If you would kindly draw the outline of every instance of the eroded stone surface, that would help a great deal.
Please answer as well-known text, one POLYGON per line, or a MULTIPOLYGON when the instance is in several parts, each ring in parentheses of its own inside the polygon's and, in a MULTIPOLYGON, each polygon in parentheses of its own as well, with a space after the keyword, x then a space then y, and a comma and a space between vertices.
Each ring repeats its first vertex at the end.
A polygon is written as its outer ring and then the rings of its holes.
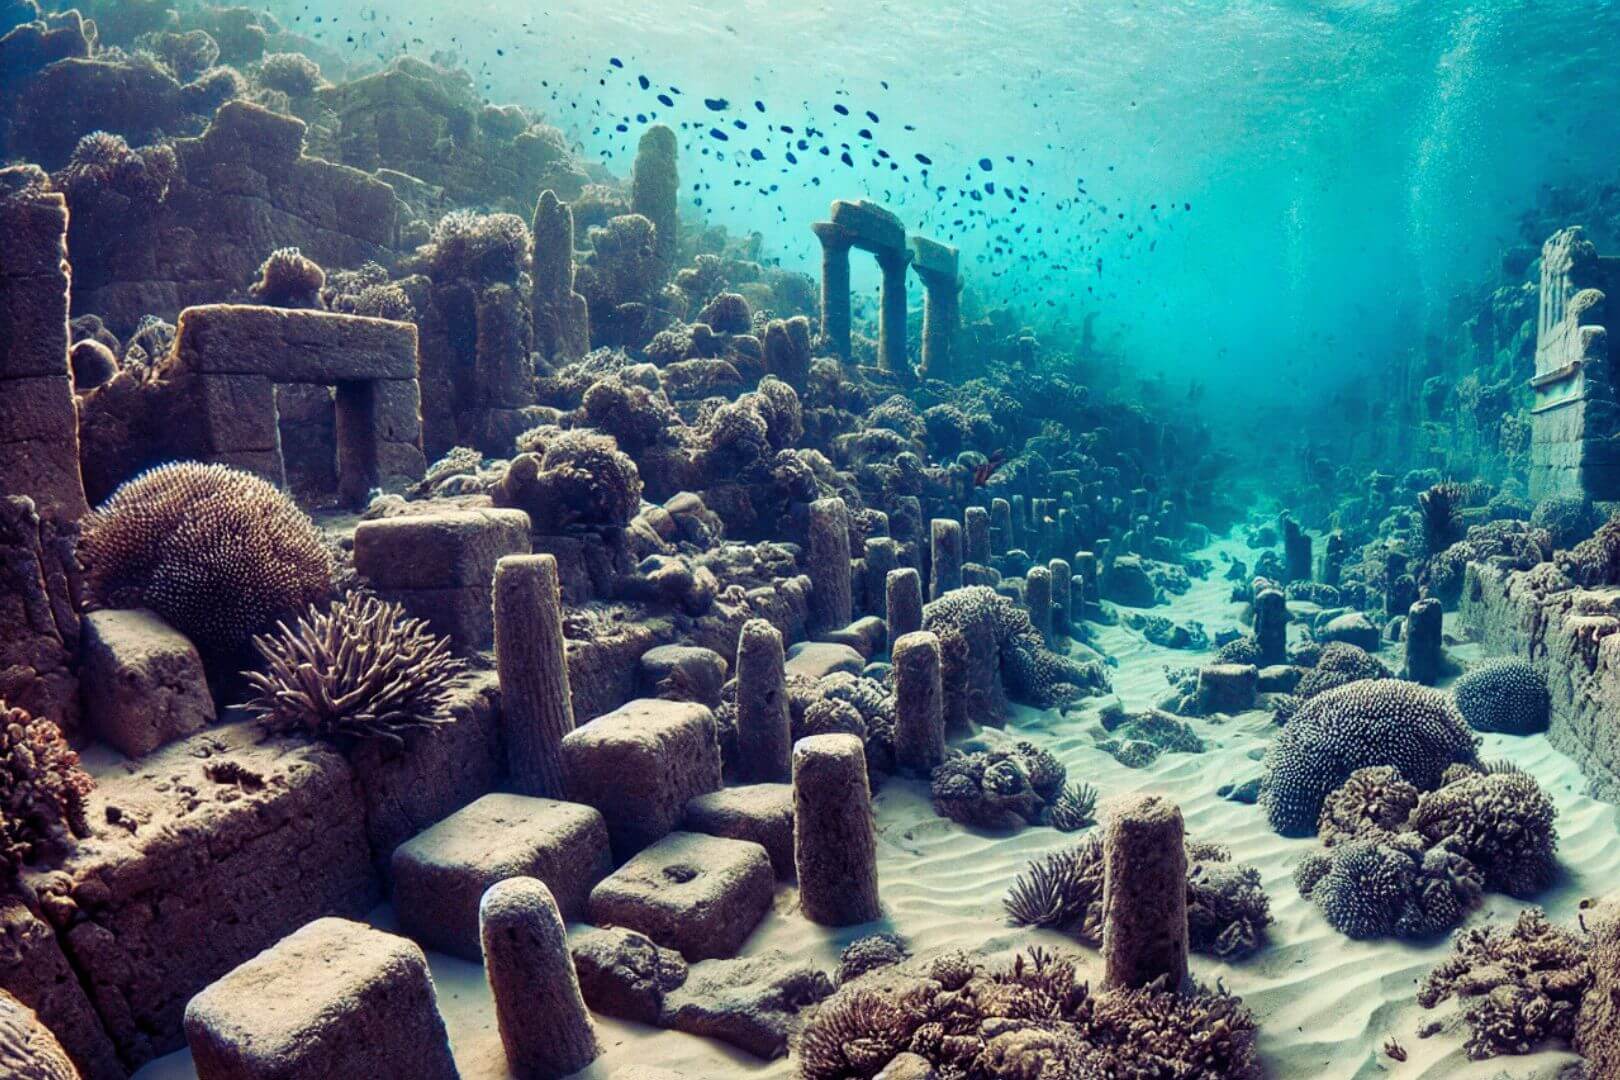
POLYGON ((199 653, 189 640, 152 612, 144 610, 104 610, 84 616, 82 670, 85 681, 85 712, 90 731, 128 756, 139 758, 175 739, 203 730, 215 720, 215 708, 199 653))
POLYGON ((680 951, 689 961, 734 955, 770 906, 775 878, 766 851, 755 843, 677 831, 637 855, 592 890, 588 908, 590 921, 599 925, 625 927, 639 931, 660 944, 680 951))

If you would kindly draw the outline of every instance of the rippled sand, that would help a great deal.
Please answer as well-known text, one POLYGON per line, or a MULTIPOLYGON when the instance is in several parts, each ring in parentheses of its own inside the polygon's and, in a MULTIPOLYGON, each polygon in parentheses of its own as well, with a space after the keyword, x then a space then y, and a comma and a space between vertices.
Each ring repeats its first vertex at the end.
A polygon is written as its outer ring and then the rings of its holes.
MULTIPOLYGON (((1163 754, 1149 769, 1128 770, 1094 747, 1096 702, 1066 716, 1021 709, 1006 734, 1048 745, 1067 767, 1071 779, 1091 782, 1107 797, 1130 791, 1160 791, 1180 801, 1190 836, 1229 845, 1236 860, 1258 866, 1276 918, 1263 951, 1240 964, 1193 956, 1194 976, 1239 994, 1260 1019, 1262 1055, 1269 1075, 1279 1078, 1553 1078, 1581 1060, 1565 1048, 1481 1062, 1467 1061, 1451 1003, 1426 1011, 1414 1001, 1419 982, 1450 950, 1449 942, 1351 941, 1331 928, 1291 884, 1293 866, 1316 842, 1275 836, 1258 808, 1226 801, 1215 793, 1221 785, 1255 776, 1272 729, 1268 713, 1253 712, 1224 722, 1190 721, 1209 749, 1201 755, 1163 754), (1408 1060, 1395 1063, 1381 1049, 1392 1036, 1407 1050, 1408 1060), (1442 1032, 1419 1040, 1419 1026, 1444 1020, 1442 1032)), ((957 947, 1009 951, 1035 943, 1079 951, 1100 974, 1098 954, 1058 933, 1012 928, 1003 917, 1002 896, 1029 859, 1075 842, 1076 837, 1041 827, 1006 835, 966 829, 933 814, 924 784, 891 779, 875 799, 879 834, 879 869, 886 920, 833 932, 798 917, 792 889, 779 889, 775 909, 748 942, 746 954, 777 949, 818 958, 832 968, 843 945, 874 930, 896 930, 922 955, 957 947)), ((1486 736, 1483 756, 1511 758, 1538 779, 1558 805, 1563 881, 1538 899, 1555 920, 1573 922, 1581 899, 1620 889, 1615 806, 1589 798, 1578 766, 1539 737, 1486 736)), ((635 1076, 633 1065, 649 1080, 662 1068, 690 1079, 794 1076, 789 1061, 765 1063, 710 1040, 598 1017, 605 1053, 579 1077, 635 1076)), ((463 1076, 473 1080, 506 1076, 491 1003, 480 966, 430 953, 439 999, 463 1076)), ((1161 648, 1120 627, 1100 628, 1097 643, 1117 659, 1113 690, 1128 709, 1146 707, 1166 691, 1163 668, 1199 663, 1206 655, 1161 648)), ((1217 559, 1210 579, 1155 613, 1202 621, 1211 635, 1238 618, 1218 550, 1252 561, 1244 546, 1227 540, 1204 554, 1217 559)), ((1465 925, 1510 919, 1527 904, 1489 893, 1465 925)), ((145 1080, 194 1076, 187 1055, 180 1053, 153 1063, 137 1075, 145 1080)), ((1453 655, 1470 663, 1481 658, 1475 647, 1463 645, 1453 655)), ((372 921, 389 928, 392 913, 384 906, 372 921)))

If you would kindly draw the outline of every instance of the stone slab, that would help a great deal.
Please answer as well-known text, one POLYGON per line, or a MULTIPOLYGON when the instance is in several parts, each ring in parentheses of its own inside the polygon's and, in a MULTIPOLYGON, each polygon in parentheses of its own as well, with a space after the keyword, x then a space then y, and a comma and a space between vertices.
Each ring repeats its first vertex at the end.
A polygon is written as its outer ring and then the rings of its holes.
POLYGON ((363 316, 308 310, 294 310, 242 304, 210 304, 186 308, 178 317, 176 351, 182 367, 195 373, 261 375, 283 382, 333 383, 343 381, 417 378, 417 330, 413 324, 363 316))
POLYGON ((678 951, 689 961, 734 955, 770 907, 776 881, 765 849, 751 842, 676 831, 640 853, 591 890, 589 916, 592 924, 636 930, 661 945, 678 951))

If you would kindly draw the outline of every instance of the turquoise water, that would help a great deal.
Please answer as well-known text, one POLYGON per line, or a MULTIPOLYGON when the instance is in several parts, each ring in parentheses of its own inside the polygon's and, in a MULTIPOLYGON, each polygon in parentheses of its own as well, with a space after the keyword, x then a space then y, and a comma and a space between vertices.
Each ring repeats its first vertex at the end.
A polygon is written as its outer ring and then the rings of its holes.
POLYGON ((1494 272, 1503 247, 1518 244, 1517 217, 1542 188, 1614 176, 1620 93, 1620 7, 1610 3, 1302 2, 1030 3, 855 2, 611 3, 581 0, 535 5, 483 0, 468 5, 282 6, 288 25, 368 63, 404 50, 455 55, 491 100, 534 104, 592 155, 622 173, 645 119, 673 124, 681 137, 686 196, 732 230, 760 230, 784 264, 815 268, 815 241, 806 228, 835 197, 867 196, 889 205, 915 229, 962 246, 973 292, 988 302, 1015 301, 1049 321, 1048 343, 1063 348, 1084 315, 1096 312, 1099 343, 1137 371, 1205 381, 1215 394, 1288 397, 1379 366, 1444 323, 1450 298, 1494 272))

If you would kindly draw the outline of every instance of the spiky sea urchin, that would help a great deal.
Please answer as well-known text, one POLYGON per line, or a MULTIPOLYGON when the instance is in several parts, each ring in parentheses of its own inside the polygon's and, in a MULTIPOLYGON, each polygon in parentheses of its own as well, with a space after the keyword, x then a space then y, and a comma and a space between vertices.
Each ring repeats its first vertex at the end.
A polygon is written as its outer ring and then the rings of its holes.
POLYGON ((1098 798, 1098 790, 1089 783, 1068 784, 1050 806, 1050 820, 1053 827, 1065 832, 1079 831, 1096 822, 1095 812, 1098 798))
POLYGON ((368 597, 340 599, 325 613, 313 609, 291 626, 282 622, 275 633, 254 638, 267 670, 243 673, 258 693, 245 707, 278 734, 300 733, 340 743, 374 738, 402 748, 406 733, 447 722, 443 709, 448 688, 464 666, 451 652, 450 639, 431 633, 424 619, 406 618, 402 606, 368 597))
POLYGON ((95 785, 92 779, 79 765, 79 759, 55 723, 0 702, 0 882, 13 877, 22 863, 42 854, 70 846, 75 839, 90 835, 84 800, 95 785))
POLYGON ((84 521, 79 553, 86 567, 85 592, 92 606, 104 608, 150 608, 190 639, 211 660, 231 659, 277 619, 324 599, 331 590, 332 562, 315 525, 287 495, 257 476, 219 464, 176 462, 154 468, 124 483, 84 521))

